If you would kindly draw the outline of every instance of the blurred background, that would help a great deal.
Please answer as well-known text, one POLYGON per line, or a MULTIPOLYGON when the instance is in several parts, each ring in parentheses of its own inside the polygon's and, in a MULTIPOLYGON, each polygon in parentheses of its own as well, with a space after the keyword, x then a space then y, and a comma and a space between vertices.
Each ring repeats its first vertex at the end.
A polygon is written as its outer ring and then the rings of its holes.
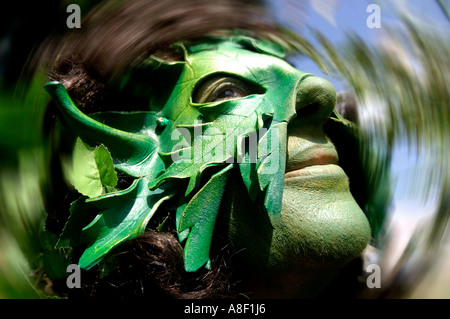
MULTIPOLYGON (((294 0, 268 0, 263 2, 277 23, 304 39, 304 53, 290 58, 290 62, 300 70, 324 77, 333 83, 340 94, 341 105, 356 109, 356 119, 361 129, 366 148, 374 155, 364 159, 371 179, 382 179, 386 186, 374 191, 375 202, 378 195, 380 210, 386 210, 386 220, 376 240, 378 252, 371 255, 370 263, 377 263, 381 266, 382 288, 369 290, 362 298, 450 298, 450 284, 449 197, 450 166, 449 162, 450 112, 449 19, 450 1, 440 0, 426 1, 294 0), (387 174, 380 175, 380 169, 387 174)), ((67 6, 72 3, 79 4, 83 17, 101 1, 86 0, 82 1, 49 1, 26 4, 14 3, 1 13, 0 27, 0 298, 41 298, 52 286, 38 275, 42 271, 42 248, 53 243, 55 238, 45 238, 44 243, 40 233, 45 212, 44 201, 51 171, 50 152, 44 133, 46 125, 43 121, 47 96, 42 87, 46 81, 40 73, 28 68, 36 48, 47 36, 56 38, 75 31, 66 26, 67 6)))

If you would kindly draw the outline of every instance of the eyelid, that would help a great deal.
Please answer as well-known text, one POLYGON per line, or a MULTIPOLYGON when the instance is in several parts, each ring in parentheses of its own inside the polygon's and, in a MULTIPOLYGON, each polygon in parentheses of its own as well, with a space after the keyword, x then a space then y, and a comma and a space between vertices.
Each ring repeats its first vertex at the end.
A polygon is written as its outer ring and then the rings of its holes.
POLYGON ((263 94, 267 90, 260 85, 244 78, 239 77, 231 74, 223 73, 214 73, 207 76, 199 81, 195 86, 193 92, 191 96, 191 101, 196 104, 214 103, 219 101, 202 102, 204 94, 207 94, 208 99, 216 89, 222 85, 223 85, 225 89, 228 85, 247 92, 247 94, 241 97, 234 98, 232 99, 237 99, 245 97, 250 95, 257 94, 263 94))
POLYGON ((217 97, 219 94, 224 92, 228 90, 229 91, 234 91, 232 92, 236 94, 239 96, 230 98, 228 99, 234 99, 244 97, 249 95, 251 91, 250 89, 249 89, 245 86, 239 87, 235 85, 232 83, 219 83, 218 85, 213 88, 212 89, 208 96, 208 98, 214 100, 212 101, 223 100, 229 100, 226 98, 221 99, 217 97))

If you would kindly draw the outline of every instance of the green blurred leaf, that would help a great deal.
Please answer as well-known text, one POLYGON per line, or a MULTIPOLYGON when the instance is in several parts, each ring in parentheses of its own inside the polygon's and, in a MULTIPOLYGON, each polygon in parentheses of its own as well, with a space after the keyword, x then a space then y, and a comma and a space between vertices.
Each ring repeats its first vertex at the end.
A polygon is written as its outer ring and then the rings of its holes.
POLYGON ((52 280, 66 278, 68 274, 66 270, 68 265, 71 263, 72 251, 71 247, 57 247, 57 243, 58 239, 57 235, 52 233, 48 231, 43 231, 41 235, 42 244, 44 252, 43 255, 43 265, 45 270, 45 274, 52 280))
POLYGON ((60 82, 53 81, 45 84, 45 88, 52 98, 62 115, 62 122, 79 137, 90 146, 94 146, 102 144, 106 146, 111 153, 114 160, 114 164, 118 170, 122 171, 133 177, 141 177, 145 176, 151 178, 155 177, 163 168, 163 164, 159 159, 158 154, 160 143, 159 138, 153 133, 156 127, 155 116, 154 112, 148 112, 142 116, 142 120, 134 121, 140 114, 120 113, 123 115, 121 119, 117 117, 118 113, 110 114, 99 113, 95 118, 87 115, 79 110, 68 94, 64 86, 60 82), (129 128, 133 131, 129 132, 108 125, 109 120, 120 127, 129 128), (141 127, 143 123, 146 127, 141 127))
POLYGON ((86 197, 81 197, 72 203, 70 207, 70 215, 56 244, 55 248, 68 247, 74 247, 80 244, 81 238, 82 229, 92 221, 98 213, 98 209, 90 205, 85 205, 86 197))

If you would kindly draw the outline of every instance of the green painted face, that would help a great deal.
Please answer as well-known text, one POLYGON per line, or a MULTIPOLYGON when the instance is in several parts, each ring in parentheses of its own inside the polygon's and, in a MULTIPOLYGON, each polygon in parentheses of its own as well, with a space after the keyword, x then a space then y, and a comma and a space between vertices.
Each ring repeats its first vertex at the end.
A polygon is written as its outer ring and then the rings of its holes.
MULTIPOLYGON (((244 261, 249 268, 290 270, 305 264, 340 265, 359 255, 370 240, 370 229, 367 219, 351 195, 347 176, 339 166, 336 149, 323 131, 323 122, 332 114, 335 103, 335 91, 329 82, 297 70, 283 60, 283 51, 274 44, 244 37, 230 39, 214 39, 186 47, 180 45, 186 61, 166 62, 153 57, 122 80, 121 87, 135 92, 144 87, 146 75, 161 89, 151 91, 148 112, 99 113, 90 117, 80 112, 70 100, 61 84, 50 82, 46 87, 62 112, 65 124, 76 132, 84 142, 92 146, 102 144, 111 152, 114 168, 137 179, 129 189, 108 191, 73 205, 72 216, 76 216, 76 206, 85 211, 94 211, 76 223, 84 228, 65 233, 60 240, 71 244, 84 243, 89 245, 79 262, 82 267, 89 268, 98 263, 112 249, 125 240, 135 237, 143 232, 149 220, 166 201, 176 203, 176 225, 184 250, 185 267, 187 271, 195 271, 204 265, 209 266, 209 249, 214 236, 224 238, 237 248, 245 248, 244 261)), ((334 113, 333 121, 341 123, 334 113)))

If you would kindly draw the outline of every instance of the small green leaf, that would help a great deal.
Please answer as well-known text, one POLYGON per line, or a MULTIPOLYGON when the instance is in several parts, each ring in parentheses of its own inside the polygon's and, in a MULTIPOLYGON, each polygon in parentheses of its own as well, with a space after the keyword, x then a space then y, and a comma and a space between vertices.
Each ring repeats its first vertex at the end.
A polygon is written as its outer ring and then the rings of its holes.
POLYGON ((67 172, 68 178, 72 185, 82 194, 92 198, 100 195, 105 192, 104 187, 115 187, 117 184, 117 175, 114 169, 112 158, 105 146, 101 145, 95 148, 92 148, 86 144, 78 137, 73 151, 72 164, 68 167, 67 172))
POLYGON ((158 232, 162 232, 166 227, 164 226, 166 226, 166 222, 167 222, 170 216, 170 213, 168 213, 168 214, 164 219, 163 221, 159 223, 160 224, 156 227, 156 231, 158 232))
POLYGON ((257 168, 257 164, 250 161, 250 157, 248 153, 246 153, 243 158, 242 163, 239 163, 239 168, 242 179, 252 202, 255 203, 257 199, 259 192, 259 187, 256 166, 257 168))
POLYGON ((99 145, 94 151, 94 155, 96 164, 98 169, 101 182, 102 186, 115 187, 118 181, 117 175, 114 169, 113 162, 110 154, 104 145, 99 145))

